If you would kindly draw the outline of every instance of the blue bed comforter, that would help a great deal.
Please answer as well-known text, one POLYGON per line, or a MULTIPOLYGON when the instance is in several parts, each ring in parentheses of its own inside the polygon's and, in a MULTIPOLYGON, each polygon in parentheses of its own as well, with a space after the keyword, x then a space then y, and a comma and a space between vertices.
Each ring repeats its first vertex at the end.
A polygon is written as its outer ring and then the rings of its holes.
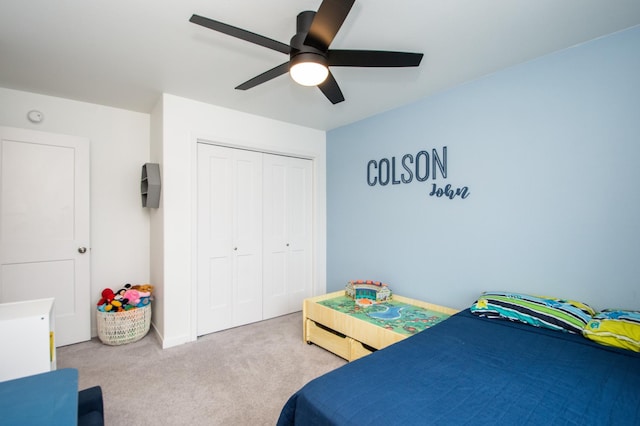
POLYGON ((523 425, 565 424, 570 425, 640 425, 640 354, 597 344, 577 335, 493 319, 477 318, 465 310, 439 324, 414 336, 351 363, 311 381, 289 399, 282 411, 278 422, 278 426, 351 425, 474 425, 480 424, 523 425))

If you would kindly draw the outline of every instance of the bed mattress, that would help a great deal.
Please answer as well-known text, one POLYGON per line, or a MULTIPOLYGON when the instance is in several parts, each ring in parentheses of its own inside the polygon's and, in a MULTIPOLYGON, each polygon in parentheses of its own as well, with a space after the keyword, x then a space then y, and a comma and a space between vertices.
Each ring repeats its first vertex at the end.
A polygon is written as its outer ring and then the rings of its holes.
POLYGON ((640 354, 625 350, 600 345, 575 334, 543 329, 503 320, 479 318, 464 310, 450 318, 420 333, 324 375, 310 382, 289 398, 280 415, 277 425, 432 425, 511 424, 640 425, 640 354))

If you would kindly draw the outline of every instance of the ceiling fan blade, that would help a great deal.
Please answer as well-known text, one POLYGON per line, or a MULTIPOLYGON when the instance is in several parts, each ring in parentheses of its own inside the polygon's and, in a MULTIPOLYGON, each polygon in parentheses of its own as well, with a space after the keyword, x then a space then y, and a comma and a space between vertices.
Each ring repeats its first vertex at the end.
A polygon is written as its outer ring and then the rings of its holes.
POLYGON ((194 14, 193 14, 189 21, 196 24, 222 33, 231 36, 271 49, 285 54, 289 54, 291 50, 290 46, 280 42, 227 24, 204 17, 194 14))
POLYGON ((330 71, 325 81, 317 86, 323 93, 331 102, 332 104, 336 104, 341 102, 345 100, 341 90, 331 72, 330 71))
POLYGON ((327 49, 333 40, 353 6, 355 0, 323 0, 312 22, 304 42, 305 45, 310 46, 323 51, 327 49))
POLYGON ((234 89, 241 90, 246 90, 254 87, 258 85, 266 82, 281 75, 286 74, 289 70, 289 61, 284 63, 261 74, 243 83, 234 89))
POLYGON ((423 57, 422 53, 397 52, 389 51, 351 50, 350 50, 329 50, 327 56, 328 66, 365 67, 414 67, 419 65, 423 57))

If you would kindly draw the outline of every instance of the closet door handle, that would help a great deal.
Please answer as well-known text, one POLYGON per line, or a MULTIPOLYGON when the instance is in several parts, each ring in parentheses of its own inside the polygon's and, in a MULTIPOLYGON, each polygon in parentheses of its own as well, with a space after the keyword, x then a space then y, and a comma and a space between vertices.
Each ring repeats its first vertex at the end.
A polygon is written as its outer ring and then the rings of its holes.
POLYGON ((239 248, 235 247, 233 249, 234 251, 238 251, 236 250, 239 248))

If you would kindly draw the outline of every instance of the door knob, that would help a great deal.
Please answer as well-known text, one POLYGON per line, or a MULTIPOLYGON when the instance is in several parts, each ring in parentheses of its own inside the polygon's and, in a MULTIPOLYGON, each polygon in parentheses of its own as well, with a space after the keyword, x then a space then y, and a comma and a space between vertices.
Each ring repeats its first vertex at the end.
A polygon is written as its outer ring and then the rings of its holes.
POLYGON ((86 247, 79 247, 78 250, 79 253, 82 254, 86 253, 87 250, 86 247))

